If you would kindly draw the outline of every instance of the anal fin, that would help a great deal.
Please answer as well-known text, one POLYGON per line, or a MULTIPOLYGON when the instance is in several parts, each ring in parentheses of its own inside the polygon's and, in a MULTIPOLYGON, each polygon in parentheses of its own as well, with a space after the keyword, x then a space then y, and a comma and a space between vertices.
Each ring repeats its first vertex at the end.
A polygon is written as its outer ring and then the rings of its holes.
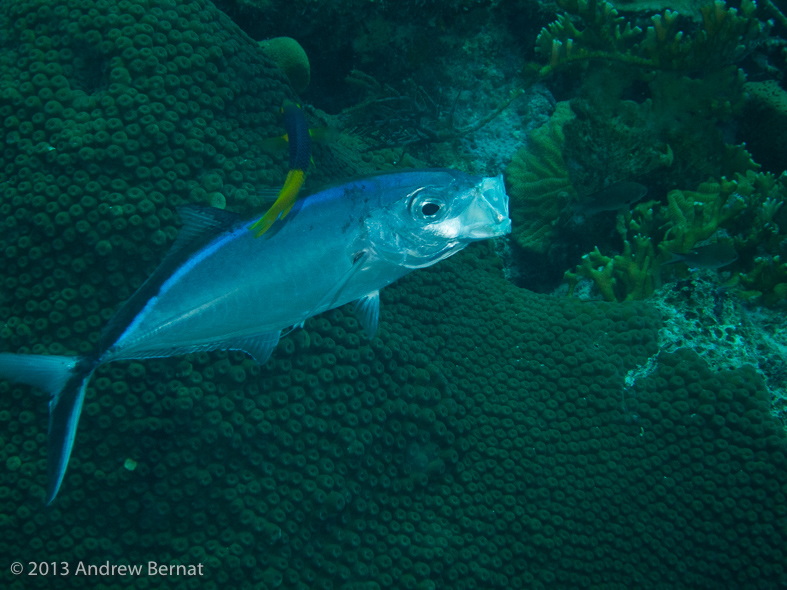
POLYGON ((233 350, 240 350, 252 356, 257 363, 262 366, 268 361, 280 338, 280 332, 278 331, 258 335, 230 343, 229 342, 228 349, 233 350))
POLYGON ((253 357, 256 362, 261 365, 265 364, 278 344, 280 337, 280 331, 276 331, 238 338, 233 338, 201 344, 186 344, 181 346, 141 351, 129 351, 128 356, 120 355, 113 356, 113 360, 127 360, 147 358, 160 358, 200 352, 207 352, 217 350, 238 350, 246 353, 253 357))

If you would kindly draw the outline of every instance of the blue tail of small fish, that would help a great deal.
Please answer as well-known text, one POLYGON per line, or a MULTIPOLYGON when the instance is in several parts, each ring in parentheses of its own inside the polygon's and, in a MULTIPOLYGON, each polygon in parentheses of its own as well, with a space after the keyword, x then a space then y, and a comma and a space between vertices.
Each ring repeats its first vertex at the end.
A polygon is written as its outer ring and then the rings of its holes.
POLYGON ((50 504, 57 494, 63 480, 75 438, 77 426, 85 395, 87 384, 98 363, 92 359, 60 356, 24 355, 0 353, 0 377, 10 381, 30 385, 50 393, 47 456, 48 486, 45 503, 50 504))

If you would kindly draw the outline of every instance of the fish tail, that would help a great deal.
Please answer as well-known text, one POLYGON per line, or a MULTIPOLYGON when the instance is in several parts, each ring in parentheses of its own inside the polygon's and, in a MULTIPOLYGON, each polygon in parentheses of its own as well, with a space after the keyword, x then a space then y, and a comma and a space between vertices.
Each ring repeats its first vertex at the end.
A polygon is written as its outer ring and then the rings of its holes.
POLYGON ((50 393, 47 456, 48 483, 45 502, 48 506, 54 499, 62 483, 74 442, 79 418, 84 400, 87 384, 98 363, 94 360, 83 357, 73 357, 0 353, 0 376, 10 381, 29 385, 50 393))
POLYGON ((283 219, 289 212, 292 208, 296 200, 298 194, 305 181, 305 171, 301 169, 295 169, 289 171, 282 189, 282 194, 286 194, 289 205, 282 212, 281 218, 283 219))
POLYGON ((268 231, 280 213, 280 208, 277 201, 260 219, 250 226, 250 229, 256 238, 258 238, 268 231))
POLYGON ((305 172, 300 169, 289 170, 284 184, 275 202, 265 214, 256 222, 249 227, 254 234, 257 239, 268 231, 275 221, 280 217, 283 219, 287 215, 294 205, 299 191, 305 180, 305 172))

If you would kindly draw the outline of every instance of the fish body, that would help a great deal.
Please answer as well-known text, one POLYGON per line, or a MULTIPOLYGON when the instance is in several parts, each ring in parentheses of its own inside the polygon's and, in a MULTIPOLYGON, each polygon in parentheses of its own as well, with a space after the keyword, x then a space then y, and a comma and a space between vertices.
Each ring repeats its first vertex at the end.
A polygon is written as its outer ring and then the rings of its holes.
POLYGON ((738 256, 734 246, 730 243, 724 242, 719 242, 696 247, 683 254, 672 253, 673 258, 663 264, 666 265, 684 262, 690 268, 718 269, 728 265, 737 260, 738 256))
POLYGON ((610 211, 615 211, 629 206, 645 197, 648 191, 646 186, 636 182, 630 181, 622 181, 610 185, 602 189, 583 198, 582 202, 575 205, 575 209, 578 213, 582 213, 588 215, 594 215, 601 212, 610 211))
POLYGON ((255 237, 259 237, 266 233, 277 219, 286 217, 296 201, 298 193, 305 181, 306 172, 311 160, 311 135, 305 115, 301 108, 296 104, 286 100, 281 110, 285 119, 286 134, 283 139, 289 144, 289 158, 288 173, 283 186, 276 200, 266 213, 255 223, 250 225, 255 237))
POLYGON ((187 207, 180 211, 185 224, 169 254, 147 281, 122 306, 106 326, 95 354, 83 358, 0 354, 0 377, 44 389, 52 395, 50 403, 47 504, 53 500, 61 484, 73 443, 87 384, 97 366, 114 360, 172 356, 191 352, 224 349, 247 351, 260 365, 266 362, 278 342, 281 332, 319 313, 356 300, 360 321, 369 336, 375 332, 379 314, 379 290, 415 269, 427 267, 454 254, 473 241, 509 234, 508 200, 502 178, 482 178, 443 169, 390 173, 356 180, 318 192, 295 203, 290 221, 277 227, 266 241, 256 240, 249 227, 254 223, 218 209, 187 207))

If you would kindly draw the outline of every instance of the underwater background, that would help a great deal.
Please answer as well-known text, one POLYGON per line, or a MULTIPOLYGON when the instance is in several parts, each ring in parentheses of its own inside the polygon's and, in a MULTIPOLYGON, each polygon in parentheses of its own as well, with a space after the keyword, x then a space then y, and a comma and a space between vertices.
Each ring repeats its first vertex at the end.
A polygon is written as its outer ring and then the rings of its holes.
POLYGON ((785 89, 787 19, 774 2, 689 0, 400 0, 191 0, 1 0, 0 19, 0 351, 39 354, 88 354, 114 312, 149 276, 179 233, 177 207, 190 202, 257 216, 266 208, 265 189, 278 190, 287 172, 287 154, 268 147, 284 131, 279 110, 285 99, 301 103, 312 126, 341 132, 329 141, 315 143, 306 188, 384 170, 441 165, 507 179, 513 225, 511 237, 478 245, 383 290, 380 329, 370 342, 346 308, 323 314, 285 338, 263 368, 241 353, 214 352, 101 366, 91 380, 68 472, 56 501, 45 509, 47 400, 27 388, 0 381, 0 584, 3 588, 484 589, 502 588, 787 588, 787 440, 785 436, 787 249, 787 93, 785 89), (138 565, 201 566, 201 574, 76 575, 78 564, 138 565), (48 575, 30 576, 31 562, 49 563, 48 575))

